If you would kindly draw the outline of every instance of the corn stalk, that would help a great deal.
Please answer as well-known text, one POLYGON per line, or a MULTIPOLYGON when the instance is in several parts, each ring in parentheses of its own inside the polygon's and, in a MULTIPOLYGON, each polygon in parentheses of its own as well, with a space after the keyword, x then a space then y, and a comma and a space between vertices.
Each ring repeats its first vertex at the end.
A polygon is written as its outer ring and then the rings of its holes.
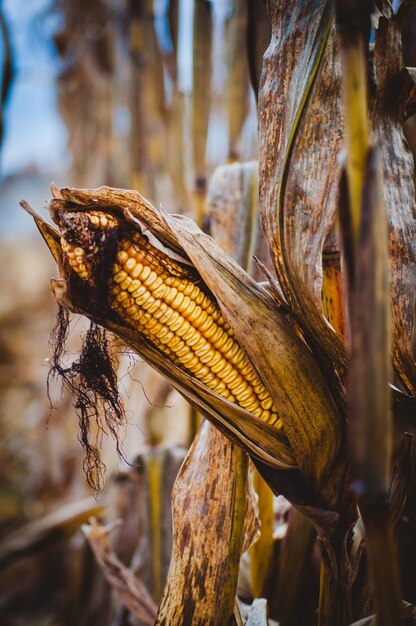
POLYGON ((204 216, 207 184, 206 150, 207 144, 209 119, 211 104, 212 38, 212 8, 210 0, 197 0, 194 4, 193 37, 193 80, 192 103, 192 149, 194 182, 193 187, 194 213, 197 223, 201 224, 204 216))
POLYGON ((337 5, 337 22, 342 54, 345 117, 347 150, 346 177, 341 193, 341 203, 345 256, 348 262, 350 337, 350 360, 348 378, 348 400, 350 416, 350 450, 354 479, 353 487, 365 526, 367 546, 379 625, 403 624, 398 570, 389 515, 388 491, 391 478, 391 462, 393 443, 393 427, 388 384, 391 379, 391 328, 389 294, 388 249, 387 231, 381 179, 376 152, 370 149, 367 110, 367 60, 366 49, 369 36, 371 3, 363 3, 359 6, 351 2, 337 5))

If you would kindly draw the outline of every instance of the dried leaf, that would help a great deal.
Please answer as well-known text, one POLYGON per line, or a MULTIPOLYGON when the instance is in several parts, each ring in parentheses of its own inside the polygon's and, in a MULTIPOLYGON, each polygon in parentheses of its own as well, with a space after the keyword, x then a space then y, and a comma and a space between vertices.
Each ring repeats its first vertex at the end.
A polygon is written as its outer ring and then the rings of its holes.
POLYGON ((336 205, 337 183, 340 166, 337 158, 342 146, 342 135, 339 93, 340 85, 340 69, 335 47, 332 3, 313 0, 306 11, 303 3, 287 0, 283 2, 269 2, 273 36, 265 57, 259 100, 260 164, 260 206, 263 223, 277 275, 285 296, 302 325, 308 341, 313 341, 314 350, 323 350, 341 367, 345 366, 346 358, 343 340, 328 324, 321 311, 322 251, 328 235, 333 228, 336 205))
POLYGON ((86 498, 79 501, 66 504, 48 515, 25 526, 12 535, 8 536, 0 545, 0 569, 9 567, 11 563, 35 552, 43 545, 62 540, 76 532, 87 519, 93 515, 99 515, 103 510, 103 505, 98 503, 92 498, 86 498))
POLYGON ((100 525, 93 517, 88 525, 83 525, 83 531, 88 541, 96 559, 104 575, 111 587, 116 593, 120 601, 140 622, 141 626, 153 626, 157 609, 148 591, 141 581, 135 577, 133 573, 121 563, 113 551, 108 536, 112 530, 100 525))
POLYGON ((413 307, 415 295, 416 267, 416 251, 412 243, 416 237, 416 210, 413 177, 413 159, 404 142, 403 127, 404 110, 409 99, 415 93, 416 87, 404 69, 401 48, 401 23, 402 19, 401 13, 389 20, 382 19, 376 33, 373 63, 374 85, 370 102, 370 115, 374 131, 374 137, 379 149, 379 153, 383 175, 383 195, 387 213, 390 247, 390 268, 393 332, 393 356, 395 369, 408 392, 416 396, 416 366, 412 356, 411 341, 413 322, 413 307))
POLYGON ((267 243, 261 228, 258 206, 258 163, 253 161, 246 163, 236 163, 218 167, 211 177, 207 195, 209 222, 209 233, 223 250, 231 256, 252 276, 257 280, 264 280, 264 273, 260 271, 254 257, 261 260, 271 272, 272 266, 267 247, 267 243))
MULTIPOLYGON (((60 190, 66 201, 81 203, 89 207, 96 205, 119 207, 126 220, 148 228, 159 241, 181 256, 190 259, 209 289, 215 295, 224 315, 234 330, 237 338, 271 394, 285 425, 284 433, 212 392, 180 368, 172 364, 154 348, 130 329, 110 321, 105 315, 96 321, 118 335, 165 376, 195 405, 217 425, 253 455, 272 466, 290 468, 298 464, 306 482, 321 492, 324 480, 333 468, 342 438, 342 423, 336 403, 311 353, 286 320, 266 291, 253 280, 187 217, 169 215, 156 210, 136 192, 110 189, 104 187, 97 190, 60 190)), ((66 306, 90 316, 89 311, 79 311, 76 304, 68 300, 64 281, 55 281, 52 285, 56 298, 66 306)), ((331 504, 336 497, 332 489, 331 504)))
MULTIPOLYGON (((337 157, 343 146, 340 106, 340 70, 335 39, 331 30, 330 3, 312 2, 305 13, 301 4, 288 0, 283 4, 270 3, 273 31, 275 35, 267 52, 259 101, 260 129, 260 194, 263 222, 271 244, 271 252, 285 296, 301 321, 308 340, 316 351, 316 341, 341 369, 346 365, 344 342, 327 325, 320 311, 321 255, 326 236, 333 225, 336 200, 336 187, 341 165, 337 157)), ((411 351, 411 337, 416 266, 415 255, 411 242, 415 239, 415 213, 412 157, 403 144, 402 126, 405 106, 416 89, 404 72, 400 45, 400 26, 406 7, 405 3, 399 13, 388 20, 382 18, 377 29, 370 86, 370 123, 380 147, 385 201, 389 223, 391 290, 393 319, 393 352, 395 368, 408 392, 414 395, 416 370, 411 351)))

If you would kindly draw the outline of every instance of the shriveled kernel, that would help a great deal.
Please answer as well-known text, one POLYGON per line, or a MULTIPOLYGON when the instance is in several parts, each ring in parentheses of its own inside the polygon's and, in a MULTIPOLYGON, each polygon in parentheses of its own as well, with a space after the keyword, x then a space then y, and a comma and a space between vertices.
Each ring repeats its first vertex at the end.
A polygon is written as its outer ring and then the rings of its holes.
POLYGON ((122 291, 116 296, 117 301, 121 303, 128 299, 128 294, 126 291, 122 291))
POLYGON ((125 271, 121 270, 115 274, 114 277, 114 281, 117 283, 121 283, 127 279, 128 275, 125 271))

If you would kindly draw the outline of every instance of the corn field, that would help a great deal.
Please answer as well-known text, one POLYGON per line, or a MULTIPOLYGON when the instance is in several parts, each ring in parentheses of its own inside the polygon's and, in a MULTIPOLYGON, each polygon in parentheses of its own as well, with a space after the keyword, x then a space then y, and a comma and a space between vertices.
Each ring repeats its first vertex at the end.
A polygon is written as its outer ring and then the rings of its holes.
MULTIPOLYGON (((66 129, 70 159, 63 184, 52 183, 45 207, 34 206, 28 186, 21 204, 33 229, 33 247, 11 246, 4 253, 1 294, 10 299, 0 309, 0 396, 3 404, 0 485, 0 622, 8 626, 148 626, 403 626, 416 623, 416 207, 415 203, 416 105, 416 3, 412 0, 94 0, 51 0, 44 11, 54 22, 53 47, 60 68, 56 78, 57 107, 66 129), (20 281, 33 283, 31 296, 20 291, 20 281)), ((4 51, 0 135, 15 77, 13 42, 0 2, 0 26, 4 51)))

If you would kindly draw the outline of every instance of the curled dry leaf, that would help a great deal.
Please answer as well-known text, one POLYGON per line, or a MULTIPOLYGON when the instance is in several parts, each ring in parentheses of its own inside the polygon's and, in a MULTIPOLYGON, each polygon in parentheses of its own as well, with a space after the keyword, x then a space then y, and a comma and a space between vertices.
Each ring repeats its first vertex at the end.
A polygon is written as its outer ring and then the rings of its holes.
POLYGON ((96 559, 106 579, 117 595, 120 601, 140 622, 141 626, 153 626, 157 610, 152 598, 146 588, 140 580, 136 578, 132 572, 121 563, 113 551, 108 536, 110 531, 107 527, 101 526, 93 517, 88 525, 84 525, 82 529, 88 541, 96 559))

